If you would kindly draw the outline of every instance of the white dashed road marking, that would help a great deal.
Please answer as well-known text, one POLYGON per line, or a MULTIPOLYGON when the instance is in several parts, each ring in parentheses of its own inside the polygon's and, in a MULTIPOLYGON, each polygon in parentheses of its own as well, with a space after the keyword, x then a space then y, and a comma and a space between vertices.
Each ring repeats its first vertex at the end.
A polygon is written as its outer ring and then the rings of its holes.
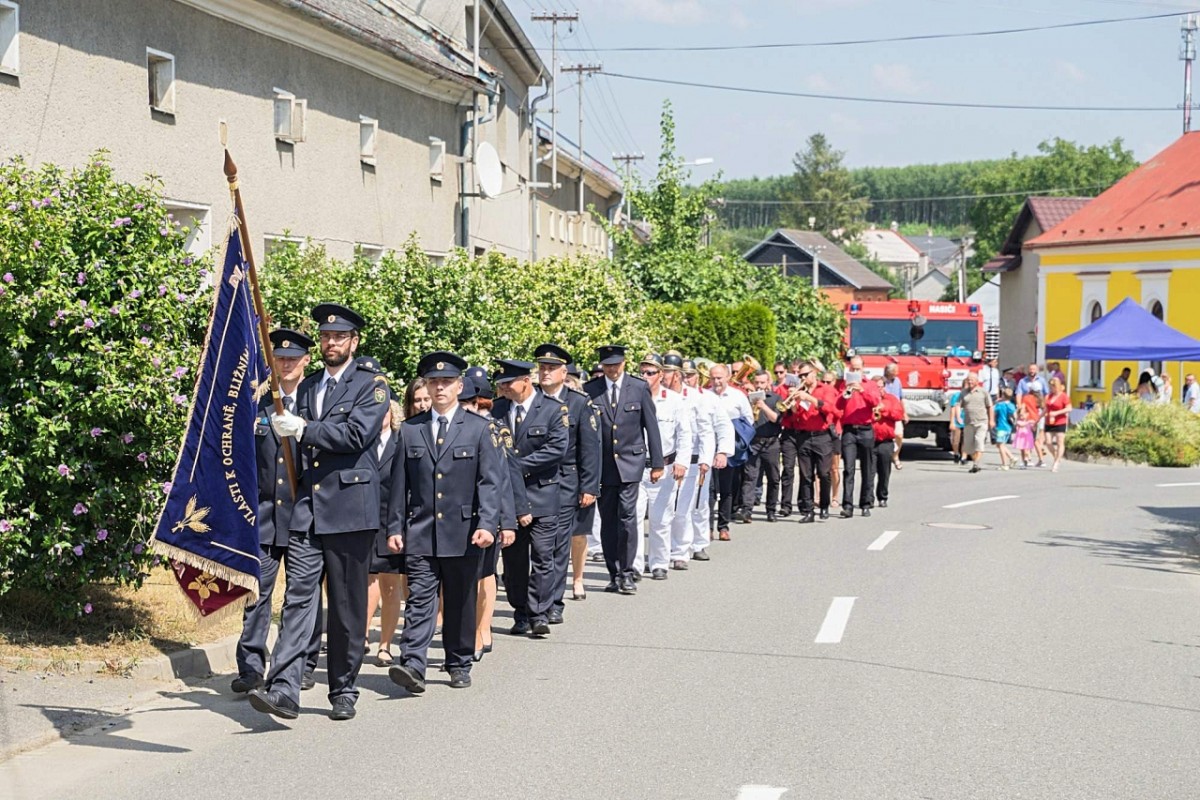
POLYGON ((1192 487, 1200 486, 1200 482, 1181 482, 1179 483, 1166 483, 1156 484, 1156 487, 1161 488, 1192 487))
POLYGON ((782 787, 776 787, 761 785, 745 785, 740 788, 737 796, 737 800, 777 800, 789 789, 782 787))
POLYGON ((1020 496, 1014 495, 1004 495, 998 496, 990 497, 950 504, 942 506, 943 509, 955 509, 974 505, 1018 498, 1020 496))
POLYGON ((819 644, 835 644, 841 641, 853 606, 857 597, 835 597, 830 606, 823 623, 814 641, 819 644))
POLYGON ((893 531, 886 531, 871 544, 866 548, 870 551, 878 551, 882 550, 894 539, 900 534, 900 531, 891 530, 893 531))

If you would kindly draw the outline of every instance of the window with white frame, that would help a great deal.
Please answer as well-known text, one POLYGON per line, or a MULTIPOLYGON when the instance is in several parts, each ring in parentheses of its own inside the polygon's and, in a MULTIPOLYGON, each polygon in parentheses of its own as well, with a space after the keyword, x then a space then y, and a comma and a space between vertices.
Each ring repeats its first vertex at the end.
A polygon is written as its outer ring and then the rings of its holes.
POLYGON ((19 74, 19 5, 11 0, 0 0, 0 72, 15 75, 19 74))
POLYGON ((359 242, 355 246, 355 256, 364 259, 372 264, 376 264, 382 259, 386 252, 386 248, 382 245, 359 242))
POLYGON ((360 159, 362 163, 373 166, 376 164, 376 155, 378 132, 378 120, 360 115, 360 123, 359 127, 360 135, 360 159))
POLYGON ((165 114, 174 115, 176 107, 175 91, 175 57, 170 54, 150 48, 146 48, 149 104, 154 110, 165 114))
POLYGON ((439 183, 443 180, 446 155, 446 144, 444 140, 437 137, 429 137, 430 149, 429 153, 430 157, 430 177, 432 181, 439 183))
POLYGON ((294 94, 275 87, 274 112, 274 135, 277 140, 292 143, 305 142, 305 133, 307 100, 296 98, 294 94))
POLYGON ((204 255, 212 248, 212 237, 210 223, 211 207, 205 204, 169 199, 163 203, 171 216, 173 224, 184 232, 186 248, 192 255, 198 257, 204 255))
MULTIPOLYGON (((1088 363, 1087 369, 1088 381, 1087 385, 1091 387, 1103 387, 1103 363, 1100 361, 1092 361, 1088 363)), ((1093 301, 1089 314, 1090 322, 1093 323, 1100 319, 1104 313, 1103 307, 1099 302, 1093 301)))
POLYGON ((268 234, 264 236, 263 257, 264 264, 270 256, 290 251, 299 254, 305 251, 306 240, 301 237, 281 234, 268 234))

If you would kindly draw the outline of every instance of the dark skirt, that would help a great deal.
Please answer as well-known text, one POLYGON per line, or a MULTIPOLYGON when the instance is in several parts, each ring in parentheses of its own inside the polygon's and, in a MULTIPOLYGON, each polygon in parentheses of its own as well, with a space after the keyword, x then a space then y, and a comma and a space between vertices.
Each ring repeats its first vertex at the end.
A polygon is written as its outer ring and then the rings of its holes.
POLYGON ((403 554, 390 554, 386 556, 381 556, 377 553, 373 553, 369 569, 370 574, 404 574, 404 558, 403 554))
POLYGON ((574 526, 572 532, 572 536, 586 536, 590 534, 592 530, 598 501, 585 508, 581 507, 576 508, 575 513, 574 526))
POLYGON ((1065 423, 1060 425, 1045 425, 1045 433, 1065 433, 1067 429, 1067 425, 1065 423))
POLYGON ((484 549, 480 561, 480 565, 478 577, 480 580, 497 574, 501 548, 501 544, 498 534, 496 539, 491 546, 484 549))

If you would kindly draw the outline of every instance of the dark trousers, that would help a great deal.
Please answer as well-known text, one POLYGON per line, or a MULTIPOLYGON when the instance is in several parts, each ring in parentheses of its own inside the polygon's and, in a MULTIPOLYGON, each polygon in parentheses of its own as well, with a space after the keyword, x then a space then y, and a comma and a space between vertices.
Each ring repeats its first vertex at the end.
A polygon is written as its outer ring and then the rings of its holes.
POLYGON ((732 466, 714 470, 715 478, 714 487, 718 497, 717 508, 717 530, 727 530, 730 525, 734 511, 735 494, 741 495, 741 484, 737 481, 739 469, 732 466))
POLYGON ((504 583, 507 599, 514 612, 514 621, 527 620, 531 622, 544 622, 554 600, 556 558, 560 558, 559 546, 562 523, 560 515, 535 517, 529 526, 518 527, 513 543, 500 551, 504 566, 504 583))
POLYGON ((797 459, 801 478, 800 499, 801 514, 809 514, 814 512, 814 479, 820 479, 819 509, 825 511, 830 507, 832 486, 831 471, 833 452, 833 439, 827 429, 815 432, 798 431, 797 459))
POLYGON ((286 585, 279 637, 273 653, 267 685, 298 703, 301 679, 308 661, 315 626, 319 624, 320 586, 323 574, 327 579, 329 602, 327 625, 327 671, 330 700, 341 695, 357 699, 358 692, 354 684, 363 659, 362 641, 366 628, 366 600, 370 558, 376 531, 363 531, 319 536, 292 531, 285 563, 286 585))
POLYGON ((874 446, 874 454, 876 481, 875 486, 875 498, 880 501, 887 501, 889 496, 889 485, 893 462, 892 461, 895 449, 894 440, 878 441, 874 446))
POLYGON ((601 542, 610 578, 615 579, 623 574, 632 577, 638 541, 641 535, 640 522, 636 517, 637 498, 640 481, 630 483, 606 484, 602 486, 599 502, 601 519, 601 542))
MULTIPOLYGON (((242 633, 237 644, 236 655, 239 676, 246 677, 266 675, 267 643, 272 613, 272 597, 281 562, 286 564, 288 551, 286 546, 260 545, 260 595, 258 600, 244 609, 242 633)), ((323 628, 323 603, 318 581, 317 608, 305 660, 304 673, 316 671, 323 628)))
POLYGON ((474 651, 479 568, 484 551, 469 544, 467 555, 455 557, 419 556, 408 554, 405 562, 409 591, 400 643, 402 663, 424 676, 428 665, 427 654, 435 634, 439 590, 442 594, 443 640, 446 668, 470 670, 474 651))
POLYGON ((802 432, 795 430, 783 429, 780 438, 780 445, 782 464, 780 487, 780 511, 786 515, 793 510, 793 500, 797 498, 798 493, 795 488, 795 474, 798 463, 798 455, 801 442, 802 432))
POLYGON ((843 484, 842 509, 854 508, 855 464, 861 464, 861 486, 859 496, 859 508, 869 508, 873 506, 874 470, 874 434, 871 426, 847 426, 842 433, 843 484))
POLYGON ((766 484, 766 511, 770 514, 775 514, 778 504, 780 469, 780 456, 781 444, 778 436, 766 436, 752 440, 748 461, 744 467, 743 488, 743 507, 748 510, 753 508, 760 477, 765 476, 766 484))
MULTIPOLYGON (((567 576, 570 569, 571 543, 572 536, 582 527, 577 523, 580 510, 576 502, 569 506, 565 506, 560 510, 558 539, 556 542, 552 600, 551 607, 562 613, 565 607, 564 600, 567 576)), ((590 524, 585 529, 590 532, 590 524)))

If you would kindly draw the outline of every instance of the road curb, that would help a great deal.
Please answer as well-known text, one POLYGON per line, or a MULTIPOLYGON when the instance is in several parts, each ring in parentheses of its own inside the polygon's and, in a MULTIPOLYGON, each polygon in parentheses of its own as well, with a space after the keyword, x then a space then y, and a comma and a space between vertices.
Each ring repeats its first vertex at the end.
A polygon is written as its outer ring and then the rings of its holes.
MULTIPOLYGON (((106 661, 19 657, 0 657, 0 666, 21 670, 44 671, 65 674, 75 673, 102 674, 146 680, 167 681, 189 678, 205 677, 216 674, 236 672, 236 647, 241 634, 232 634, 214 642, 193 646, 187 649, 145 659, 113 660, 106 661)), ((268 648, 277 636, 277 626, 272 624, 268 637, 268 648)))

